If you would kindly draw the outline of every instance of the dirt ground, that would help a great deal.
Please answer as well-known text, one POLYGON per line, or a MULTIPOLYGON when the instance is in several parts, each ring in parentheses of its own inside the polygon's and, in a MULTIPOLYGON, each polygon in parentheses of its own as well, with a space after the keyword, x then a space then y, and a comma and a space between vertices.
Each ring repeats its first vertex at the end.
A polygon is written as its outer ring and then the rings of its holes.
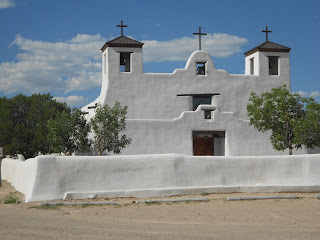
MULTIPOLYGON (((236 196, 289 195, 285 194, 262 193, 258 194, 241 193, 233 194, 211 194, 204 196, 211 200, 207 202, 193 202, 150 204, 134 204, 132 198, 112 199, 120 205, 87 206, 74 206, 40 207, 40 203, 30 203, 4 204, 2 200, 11 192, 16 191, 7 181, 3 181, 0 189, 0 239, 4 240, 25 239, 85 239, 158 240, 169 240, 173 239, 177 240, 236 239, 305 239, 320 239, 320 200, 314 198, 317 193, 289 193, 301 197, 296 200, 263 200, 241 201, 227 201, 226 198, 236 196)), ((19 198, 24 199, 22 194, 16 193, 19 198)), ((199 195, 187 197, 204 197, 199 195)), ((172 197, 176 199, 181 197, 172 197)))

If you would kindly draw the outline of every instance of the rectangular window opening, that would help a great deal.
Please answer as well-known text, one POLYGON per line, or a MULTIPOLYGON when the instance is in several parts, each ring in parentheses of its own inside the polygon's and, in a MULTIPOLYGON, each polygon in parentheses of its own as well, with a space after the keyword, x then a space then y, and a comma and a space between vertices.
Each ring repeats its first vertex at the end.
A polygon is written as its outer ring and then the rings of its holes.
POLYGON ((250 75, 254 75, 254 58, 251 58, 250 61, 250 75))
POLYGON ((274 56, 270 56, 268 57, 269 61, 269 75, 279 75, 278 67, 279 63, 279 57, 274 56))
POLYGON ((193 111, 195 111, 199 105, 211 105, 212 100, 212 96, 193 96, 193 111))
POLYGON ((206 75, 206 62, 197 62, 196 65, 197 69, 196 70, 197 75, 206 75))
POLYGON ((212 118, 212 112, 214 111, 210 110, 204 110, 204 118, 207 120, 211 120, 212 118))
POLYGON ((104 74, 106 74, 106 66, 107 68, 106 63, 106 53, 104 53, 103 65, 104 69, 104 74))
POLYGON ((131 53, 125 52, 121 52, 120 55, 120 72, 129 72, 131 71, 130 66, 130 57, 131 53))

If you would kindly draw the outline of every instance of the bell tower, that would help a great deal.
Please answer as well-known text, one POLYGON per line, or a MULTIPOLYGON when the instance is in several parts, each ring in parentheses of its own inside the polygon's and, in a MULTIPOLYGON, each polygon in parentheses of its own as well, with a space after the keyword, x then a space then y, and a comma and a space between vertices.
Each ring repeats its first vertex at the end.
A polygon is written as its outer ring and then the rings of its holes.
MULTIPOLYGON (((245 60, 245 75, 256 75, 270 77, 279 76, 282 78, 288 78, 289 81, 290 74, 289 71, 290 71, 289 62, 289 53, 291 48, 286 47, 268 40, 268 34, 272 32, 268 30, 268 26, 262 32, 266 33, 266 41, 250 50, 244 53, 246 57, 245 60)), ((290 86, 290 80, 287 84, 287 86, 290 86)))
POLYGON ((123 25, 123 21, 121 21, 121 25, 116 26, 121 28, 121 36, 120 36, 105 43, 101 49, 102 53, 102 86, 100 96, 100 102, 103 106, 106 101, 106 96, 111 83, 117 79, 122 78, 128 78, 135 74, 143 74, 143 62, 142 49, 143 43, 127 37, 123 35, 123 28, 128 26, 127 25, 123 25))
POLYGON ((102 50, 102 70, 103 74, 112 73, 142 73, 142 49, 143 43, 137 41, 132 39, 125 36, 120 36, 110 41, 105 43, 101 50, 102 50))

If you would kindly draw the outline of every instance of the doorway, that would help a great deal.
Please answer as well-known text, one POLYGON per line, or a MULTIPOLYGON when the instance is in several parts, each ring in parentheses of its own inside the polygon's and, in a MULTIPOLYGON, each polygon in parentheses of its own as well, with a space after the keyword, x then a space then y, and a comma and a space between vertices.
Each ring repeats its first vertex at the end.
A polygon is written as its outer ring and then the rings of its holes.
POLYGON ((213 132, 193 132, 193 150, 194 156, 224 156, 225 154, 225 131, 215 131, 213 132))

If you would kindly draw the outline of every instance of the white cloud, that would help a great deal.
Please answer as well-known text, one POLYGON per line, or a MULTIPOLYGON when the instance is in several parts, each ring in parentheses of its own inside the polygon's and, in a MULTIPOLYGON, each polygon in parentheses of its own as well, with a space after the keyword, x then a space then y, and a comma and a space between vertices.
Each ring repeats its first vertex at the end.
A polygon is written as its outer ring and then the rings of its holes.
POLYGON ((310 93, 303 91, 298 91, 297 93, 302 97, 308 98, 309 97, 315 98, 316 99, 320 97, 320 92, 318 91, 314 91, 310 93))
POLYGON ((309 95, 307 92, 301 91, 296 92, 302 97, 308 97, 309 95))
POLYGON ((94 72, 87 71, 83 70, 76 76, 68 78, 65 82, 66 86, 66 90, 65 93, 67 93, 75 89, 78 90, 84 90, 89 89, 93 87, 99 86, 101 83, 101 73, 100 68, 101 70, 101 65, 99 64, 90 63, 89 65, 96 65, 99 70, 100 71, 94 72))
MULTIPOLYGON (((199 42, 197 37, 185 37, 183 38, 166 41, 146 40, 141 42, 144 42, 144 61, 149 62, 176 61, 186 61, 193 51, 197 50, 199 42)), ((211 56, 220 57, 227 57, 241 51, 240 46, 247 43, 247 39, 238 37, 223 33, 216 33, 212 34, 208 34, 202 38, 202 49, 208 52, 211 56)))
POLYGON ((8 8, 16 6, 16 5, 13 0, 0 0, 0 9, 8 8))
POLYGON ((315 91, 310 93, 310 97, 311 97, 315 98, 320 96, 320 92, 319 91, 315 91))
MULTIPOLYGON (((82 34, 78 34, 70 40, 62 42, 49 42, 27 39, 19 35, 16 36, 14 41, 10 45, 16 45, 20 50, 16 57, 16 61, 0 63, 0 91, 7 93, 14 93, 21 92, 25 94, 55 92, 62 91, 66 94, 72 91, 85 90, 101 86, 101 48, 106 40, 98 34, 94 35, 82 34)), ((186 37, 185 38, 175 39, 167 41, 160 41, 150 40, 144 41, 144 61, 149 62, 176 61, 186 61, 194 50, 198 49, 198 39, 186 37)), ((202 45, 204 50, 217 57, 226 57, 241 51, 240 46, 248 42, 246 39, 226 34, 209 34, 203 38, 202 45)))
POLYGON ((101 82, 101 53, 100 49, 105 42, 99 34, 91 36, 79 34, 70 41, 64 42, 51 42, 35 41, 24 38, 18 34, 11 45, 16 45, 23 51, 16 56, 17 62, 5 62, 0 64, 0 91, 8 93, 21 92, 25 93, 44 92, 52 92, 52 90, 62 90, 66 92, 77 90, 89 89, 95 87, 100 86, 101 82))
POLYGON ((85 43, 98 41, 102 41, 103 39, 100 34, 93 35, 83 34, 78 34, 78 35, 70 40, 71 43, 85 43))
POLYGON ((72 106, 70 107, 77 106, 82 106, 88 103, 88 99, 87 99, 82 96, 78 96, 74 95, 75 96, 59 97, 54 97, 54 98, 56 101, 64 103, 64 102, 68 104, 66 105, 72 106))

